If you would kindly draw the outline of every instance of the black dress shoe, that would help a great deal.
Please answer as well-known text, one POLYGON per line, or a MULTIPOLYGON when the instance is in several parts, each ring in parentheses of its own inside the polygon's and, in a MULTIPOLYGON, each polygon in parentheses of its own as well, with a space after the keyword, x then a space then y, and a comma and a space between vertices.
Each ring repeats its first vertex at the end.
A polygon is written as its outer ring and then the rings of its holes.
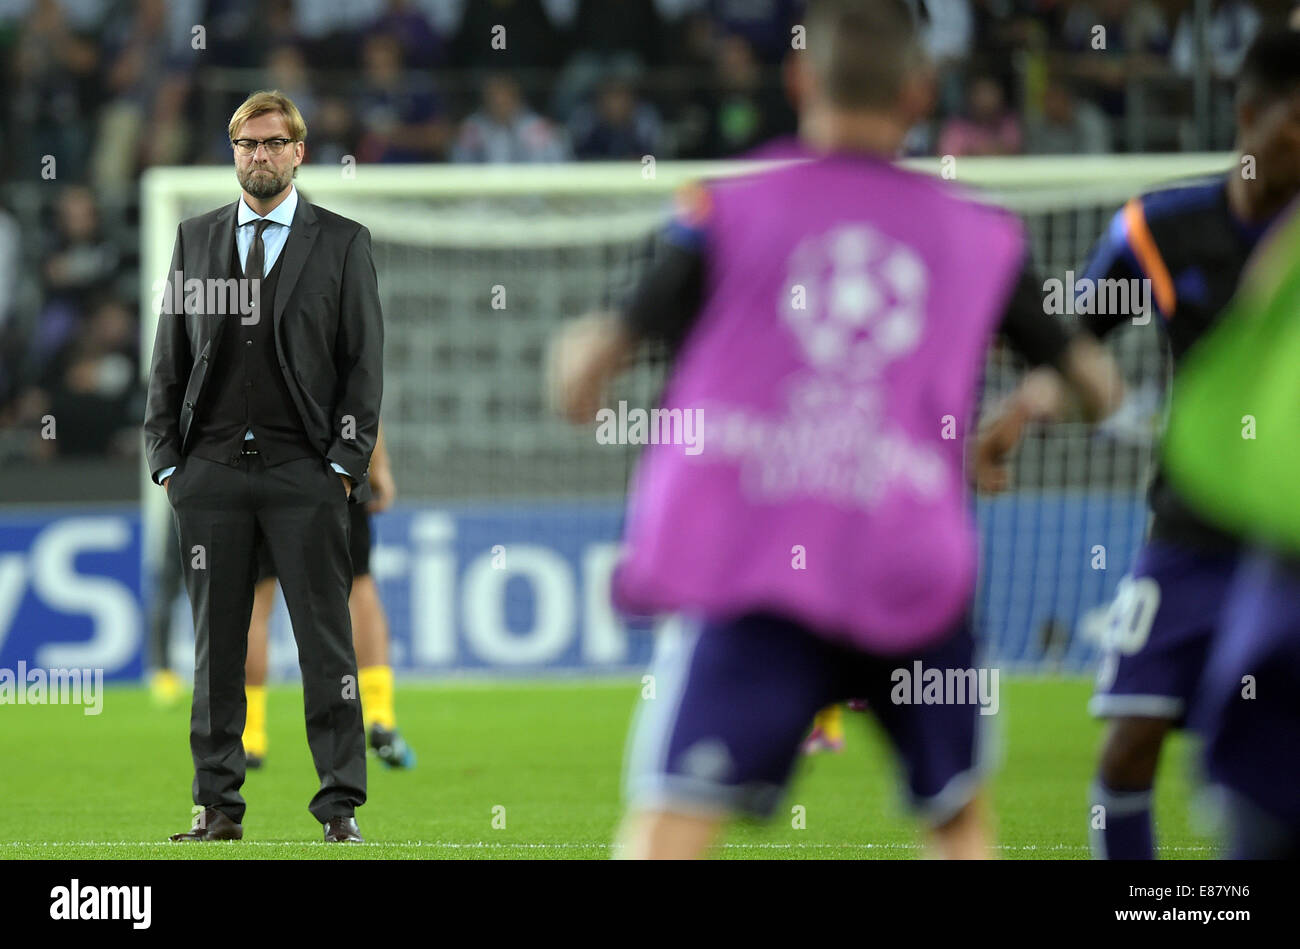
POLYGON ((210 807, 196 817, 194 825, 190 831, 171 835, 169 839, 176 842, 211 841, 220 840, 242 840, 242 826, 220 811, 210 807))
POLYGON ((364 842, 354 817, 334 817, 324 823, 324 842, 364 842))

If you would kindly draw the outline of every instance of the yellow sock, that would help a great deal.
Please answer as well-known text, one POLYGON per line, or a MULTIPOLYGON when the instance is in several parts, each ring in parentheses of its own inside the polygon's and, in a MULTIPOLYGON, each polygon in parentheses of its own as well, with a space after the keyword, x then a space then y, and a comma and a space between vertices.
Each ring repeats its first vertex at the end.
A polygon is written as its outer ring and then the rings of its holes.
POLYGON ((395 715, 393 701, 393 675, 391 667, 386 665, 380 666, 376 665, 359 669, 358 674, 363 716, 367 731, 372 725, 377 724, 388 730, 395 728, 395 715))
POLYGON ((842 706, 836 704, 821 710, 817 715, 814 722, 815 726, 821 729, 823 733, 829 740, 836 741, 843 737, 843 725, 842 706))
POLYGON ((246 690, 246 722, 243 734, 243 743, 246 753, 266 757, 268 742, 266 730, 266 687, 247 685, 246 690))

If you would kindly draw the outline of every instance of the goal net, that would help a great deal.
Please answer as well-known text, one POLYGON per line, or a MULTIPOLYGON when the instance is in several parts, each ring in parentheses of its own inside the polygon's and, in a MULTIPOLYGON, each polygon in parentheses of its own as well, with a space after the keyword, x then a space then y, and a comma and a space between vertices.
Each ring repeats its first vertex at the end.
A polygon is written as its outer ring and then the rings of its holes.
MULTIPOLYGON (((405 671, 613 669, 638 665, 648 652, 643 637, 631 636, 609 608, 607 584, 622 523, 622 501, 638 447, 597 444, 591 429, 575 430, 546 413, 541 376, 547 338, 563 320, 620 300, 654 258, 672 190, 689 180, 753 168, 740 163, 612 164, 549 166, 359 166, 349 170, 304 166, 296 183, 308 200, 363 223, 371 231, 385 324, 384 426, 399 494, 399 507, 378 520, 373 566, 392 624, 394 664, 405 671)), ((1002 497, 977 499, 982 565, 976 607, 976 623, 999 665, 1083 670, 1096 655, 1088 630, 1126 569, 1146 528, 1145 492, 1167 372, 1163 341, 1154 322, 1120 329, 1111 340, 1131 396, 1122 417, 1100 430, 1064 424, 1032 431, 1016 460, 1014 489, 1002 497)), ((1228 169, 1227 154, 959 160, 957 180, 1024 217, 1035 263, 1046 278, 1082 271, 1088 251, 1119 206, 1132 194, 1167 180, 1228 169)), ((145 178, 143 300, 166 272, 178 221, 234 200, 238 190, 230 168, 152 169, 145 178)), ((666 367, 662 354, 650 353, 619 385, 610 402, 652 408, 666 367)), ((147 557, 174 556, 166 541, 167 503, 143 475, 147 557)), ((1009 393, 1023 367, 1000 349, 990 355, 984 385, 985 405, 1009 393)), ((146 371, 158 314, 141 318, 146 371)), ((940 174, 938 159, 910 164, 940 174)))

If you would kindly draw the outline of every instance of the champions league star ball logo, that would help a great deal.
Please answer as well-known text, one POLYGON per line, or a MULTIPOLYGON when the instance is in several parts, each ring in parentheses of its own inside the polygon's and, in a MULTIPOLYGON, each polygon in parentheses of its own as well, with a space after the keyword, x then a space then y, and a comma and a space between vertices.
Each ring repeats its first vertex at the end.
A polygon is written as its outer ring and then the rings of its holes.
POLYGON ((862 511, 872 511, 902 491, 928 502, 943 496, 951 481, 948 463, 939 449, 901 427, 888 409, 889 389, 880 373, 890 363, 915 351, 921 341, 928 282, 926 267, 916 251, 864 224, 855 224, 804 239, 789 256, 779 315, 798 339, 806 364, 795 367, 782 382, 784 404, 773 412, 725 402, 702 407, 707 431, 704 441, 716 447, 707 460, 724 459, 739 465, 739 489, 748 502, 762 504, 804 499, 862 511))
POLYGON ((843 227, 803 240, 791 255, 780 310, 783 321, 794 331, 810 364, 820 371, 841 372, 855 378, 874 377, 886 364, 911 352, 920 341, 927 288, 926 268, 920 257, 906 246, 863 224, 843 227))

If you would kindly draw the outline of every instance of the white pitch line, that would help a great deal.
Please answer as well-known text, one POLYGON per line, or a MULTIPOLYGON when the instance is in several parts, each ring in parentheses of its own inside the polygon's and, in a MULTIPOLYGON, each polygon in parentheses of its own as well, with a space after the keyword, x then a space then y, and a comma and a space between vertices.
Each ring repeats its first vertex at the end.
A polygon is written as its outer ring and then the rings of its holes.
MULTIPOLYGON (((396 848, 394 847, 460 849, 612 849, 613 845, 606 843, 583 842, 565 843, 489 842, 405 841, 370 841, 352 846, 396 848)), ((720 845, 723 849, 746 850, 758 849, 891 850, 922 850, 924 845, 912 843, 887 843, 842 844, 814 842, 808 843, 776 843, 772 842, 744 843, 727 842, 720 845)), ((124 847, 150 847, 173 844, 165 841, 87 841, 5 842, 0 845, 15 848, 124 847)), ((1090 853, 1087 845, 995 845, 993 849, 1008 852, 1069 852, 1090 853)), ((318 844, 325 846, 324 841, 217 841, 243 847, 298 847, 318 844)), ((1217 847, 1161 847, 1161 853, 1191 853, 1214 852, 1217 847)))

